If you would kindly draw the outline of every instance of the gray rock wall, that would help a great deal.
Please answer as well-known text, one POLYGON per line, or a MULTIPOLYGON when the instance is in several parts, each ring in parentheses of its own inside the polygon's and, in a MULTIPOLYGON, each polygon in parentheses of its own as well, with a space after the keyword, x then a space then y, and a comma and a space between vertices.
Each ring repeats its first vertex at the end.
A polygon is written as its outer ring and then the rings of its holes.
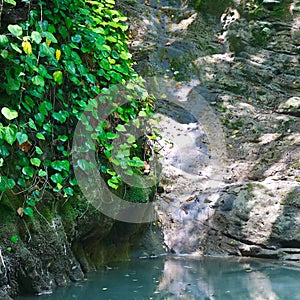
MULTIPOLYGON (((300 32, 299 1, 224 1, 226 7, 220 6, 215 10, 213 1, 194 1, 198 10, 181 2, 164 1, 160 4, 153 0, 146 3, 139 1, 124 8, 131 21, 132 49, 139 61, 137 68, 145 77, 158 76, 175 80, 176 94, 185 88, 190 91, 183 100, 188 110, 193 94, 197 89, 198 101, 206 99, 216 117, 216 123, 221 122, 224 139, 221 143, 215 142, 221 135, 211 136, 206 143, 211 146, 223 144, 218 171, 208 174, 207 169, 215 163, 209 162, 197 168, 201 174, 198 179, 179 167, 165 163, 161 184, 164 192, 159 195, 158 212, 166 245, 174 252, 181 253, 238 255, 299 260, 299 233, 300 143, 299 101, 300 89, 299 38, 300 32), (219 183, 211 188, 209 179, 204 176, 218 177, 219 183)), ((176 155, 185 160, 195 148, 176 155)), ((189 135, 191 130, 182 129, 182 134, 189 135)), ((179 126, 183 125, 174 116, 173 121, 179 126)), ((165 93, 167 103, 171 94, 165 93)), ((187 122, 183 127, 192 127, 187 122)), ((166 128, 162 121, 161 130, 166 128)))

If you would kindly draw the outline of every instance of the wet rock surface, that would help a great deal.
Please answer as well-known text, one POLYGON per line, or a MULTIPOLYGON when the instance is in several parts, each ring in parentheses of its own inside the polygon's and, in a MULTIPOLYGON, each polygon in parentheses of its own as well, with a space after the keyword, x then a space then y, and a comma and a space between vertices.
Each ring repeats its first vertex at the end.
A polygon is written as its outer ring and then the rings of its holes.
POLYGON ((146 3, 139 1, 128 5, 123 9, 131 19, 132 49, 138 61, 137 69, 145 77, 159 77, 159 82, 165 82, 154 92, 158 98, 168 102, 166 112, 158 104, 160 130, 166 138, 174 141, 175 147, 164 147, 165 160, 161 181, 162 191, 159 195, 157 209, 166 245, 171 251, 179 253, 239 255, 299 260, 300 234, 299 230, 300 204, 299 189, 300 185, 299 154, 300 131, 299 114, 300 73, 299 56, 299 38, 300 32, 299 1, 288 1, 281 5, 278 1, 265 1, 259 5, 252 1, 227 1, 225 10, 212 12, 212 6, 206 12, 203 8, 212 2, 202 1, 197 11, 187 3, 176 1, 150 1, 146 3), (201 103, 206 120, 197 116, 184 124, 179 121, 183 114, 177 111, 173 117, 170 113, 177 102, 179 98, 181 108, 193 115, 196 103, 201 103), (183 138, 176 139, 180 134, 189 137, 189 141, 183 138), (222 134, 213 131, 214 126, 221 130, 222 134), (194 136, 189 128, 196 128, 194 136), (200 153, 204 149, 204 153, 195 156, 195 151, 200 153), (168 87, 173 84, 174 91, 168 87), (196 142, 202 139, 202 145, 196 142), (222 151, 214 150, 221 147, 222 151))

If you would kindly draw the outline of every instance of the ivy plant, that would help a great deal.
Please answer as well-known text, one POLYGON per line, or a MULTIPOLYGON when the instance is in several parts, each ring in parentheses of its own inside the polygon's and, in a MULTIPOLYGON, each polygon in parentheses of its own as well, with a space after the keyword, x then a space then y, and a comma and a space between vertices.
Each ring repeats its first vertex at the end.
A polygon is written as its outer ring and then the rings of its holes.
MULTIPOLYGON (((113 149, 113 140, 118 137, 118 132, 126 131, 126 124, 139 117, 147 117, 153 113, 153 104, 142 85, 142 81, 133 68, 133 63, 127 47, 126 18, 118 11, 114 9, 114 0, 47 0, 35 2, 26 1, 29 5, 28 15, 19 24, 9 24, 0 36, 0 100, 2 105, 0 120, 0 192, 13 189, 23 196, 23 206, 17 213, 32 216, 36 205, 43 197, 45 190, 56 193, 58 197, 65 198, 73 196, 77 185, 70 162, 70 155, 73 131, 84 110, 96 104, 96 97, 112 85, 133 82, 128 90, 126 105, 118 106, 110 119, 94 126, 98 129, 93 141, 98 144, 99 170, 107 176, 107 183, 112 189, 117 189, 121 183, 121 179, 113 169, 113 165, 121 165, 130 175, 132 168, 141 168, 144 160, 131 154, 129 148, 136 144, 133 137, 129 137, 126 143, 119 149, 113 149), (118 152, 113 160, 111 154, 113 150, 118 152)), ((79 163, 84 170, 88 165, 88 161, 79 163)), ((14 6, 16 1, 4 1, 14 6)))

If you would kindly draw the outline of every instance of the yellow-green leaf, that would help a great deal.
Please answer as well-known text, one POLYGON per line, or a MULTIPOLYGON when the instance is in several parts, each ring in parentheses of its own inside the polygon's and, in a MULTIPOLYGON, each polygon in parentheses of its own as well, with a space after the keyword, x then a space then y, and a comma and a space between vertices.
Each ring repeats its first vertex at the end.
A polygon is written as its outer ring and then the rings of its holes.
POLYGON ((63 76, 61 71, 56 71, 53 73, 53 77, 54 81, 58 83, 58 84, 62 84, 63 80, 63 76))
POLYGON ((18 112, 12 109, 10 109, 6 107, 2 107, 1 112, 6 119, 11 120, 12 120, 18 117, 18 112))
POLYGON ((23 41, 22 44, 23 49, 25 53, 29 56, 32 54, 32 47, 29 41, 23 41))

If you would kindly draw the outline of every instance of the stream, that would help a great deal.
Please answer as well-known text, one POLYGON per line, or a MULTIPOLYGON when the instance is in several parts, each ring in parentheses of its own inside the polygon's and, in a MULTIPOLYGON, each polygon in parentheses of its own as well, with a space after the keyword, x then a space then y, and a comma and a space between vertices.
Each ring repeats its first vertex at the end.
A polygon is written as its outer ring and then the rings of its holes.
POLYGON ((207 257, 199 259, 182 256, 170 257, 161 257, 157 259, 135 260, 112 265, 100 271, 88 274, 86 281, 74 284, 65 288, 60 288, 50 295, 42 295, 38 298, 33 296, 24 296, 16 299, 21 300, 61 300, 83 299, 90 300, 94 299, 113 300, 146 300, 156 299, 175 300, 179 299, 216 300, 245 300, 249 299, 258 300, 279 300, 283 299, 294 300, 300 299, 300 288, 299 284, 300 268, 269 260, 207 257))

